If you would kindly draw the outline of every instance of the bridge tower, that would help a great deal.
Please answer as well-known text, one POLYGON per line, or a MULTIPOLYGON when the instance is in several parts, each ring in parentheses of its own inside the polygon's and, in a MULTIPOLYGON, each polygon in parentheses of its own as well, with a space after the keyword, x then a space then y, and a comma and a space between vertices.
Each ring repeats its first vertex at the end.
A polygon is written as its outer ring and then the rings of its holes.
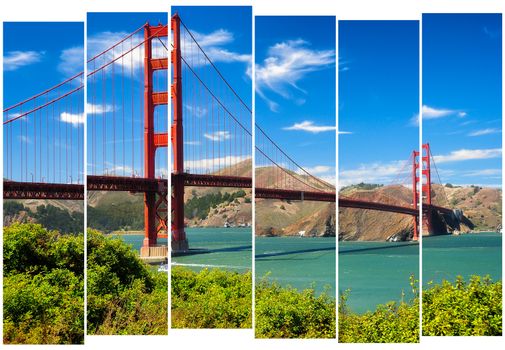
MULTIPOLYGON (((155 157, 157 148, 168 146, 168 133, 156 133, 154 126, 154 116, 155 106, 168 105, 168 96, 167 92, 158 92, 153 90, 153 75, 156 70, 168 70, 168 58, 152 58, 152 40, 168 36, 167 26, 160 25, 156 26, 152 26, 147 23, 144 26, 144 177, 151 179, 155 179, 155 157)), ((166 247, 157 247, 157 238, 163 236, 163 231, 167 232, 168 213, 167 206, 168 185, 166 181, 158 181, 158 188, 156 192, 145 192, 144 197, 144 208, 145 236, 141 250, 141 256, 163 256, 167 254, 166 247)))
POLYGON ((171 137, 173 153, 173 172, 172 181, 171 210, 172 252, 186 252, 189 248, 184 229, 184 164, 183 149, 184 145, 183 140, 183 113, 182 90, 181 52, 180 41, 180 19, 177 13, 171 19, 171 27, 173 35, 173 47, 171 55, 173 80, 171 88, 173 116, 171 131, 171 137))
MULTIPOLYGON (((414 204, 414 208, 418 208, 421 200, 423 204, 427 204, 427 208, 422 210, 423 227, 426 227, 428 232, 432 233, 432 210, 431 206, 432 202, 431 191, 431 174, 430 151, 429 143, 422 144, 422 148, 420 152, 414 151, 413 156, 413 182, 414 204), (419 195, 419 190, 421 187, 421 195, 419 195)), ((414 225, 414 239, 418 239, 419 231, 418 222, 416 221, 414 225)))

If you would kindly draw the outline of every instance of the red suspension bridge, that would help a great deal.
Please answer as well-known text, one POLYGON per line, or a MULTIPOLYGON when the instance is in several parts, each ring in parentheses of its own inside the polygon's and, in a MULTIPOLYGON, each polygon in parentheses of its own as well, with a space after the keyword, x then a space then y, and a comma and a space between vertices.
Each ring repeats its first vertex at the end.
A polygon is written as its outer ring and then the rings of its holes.
MULTIPOLYGON (((87 116, 87 191, 125 191, 143 194, 145 235, 141 255, 147 257, 167 256, 167 246, 158 244, 158 238, 168 238, 168 91, 169 52, 172 75, 171 90, 171 143, 172 147, 171 198, 171 239, 173 252, 187 252, 189 247, 184 228, 184 191, 188 186, 252 188, 252 111, 215 65, 195 36, 176 14, 171 19, 172 42, 169 49, 167 24, 152 26, 147 23, 102 52, 98 52, 87 60, 87 103, 84 111, 83 79, 85 73, 80 73, 58 85, 4 110, 4 198, 25 199, 30 198, 83 199, 84 166, 83 147, 83 127, 85 112, 87 116)), ((254 198, 335 202, 337 198, 335 187, 309 173, 273 141, 260 126, 256 125, 255 158, 256 162, 254 198)), ((424 225, 432 232, 432 213, 453 214, 447 203, 434 203, 431 170, 433 158, 426 143, 420 152, 414 151, 411 157, 412 201, 403 203, 394 199, 389 203, 339 196, 339 207, 384 211, 413 216, 413 240, 419 236, 419 207, 422 200, 424 225)))

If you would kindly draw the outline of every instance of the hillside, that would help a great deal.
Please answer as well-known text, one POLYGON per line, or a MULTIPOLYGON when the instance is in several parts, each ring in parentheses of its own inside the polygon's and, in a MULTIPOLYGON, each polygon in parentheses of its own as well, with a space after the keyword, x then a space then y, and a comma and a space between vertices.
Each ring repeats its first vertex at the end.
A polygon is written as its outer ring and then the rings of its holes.
MULTIPOLYGON (((493 231, 502 223, 502 189, 476 186, 469 186, 465 187, 455 186, 449 184, 444 186, 444 190, 450 207, 456 207, 463 210, 465 215, 475 226, 474 231, 480 231, 490 230, 493 231)), ((437 196, 441 197, 440 192, 441 186, 434 186, 435 197, 433 201, 444 203, 448 202, 444 199, 438 199, 437 196)))
MULTIPOLYGON (((451 224, 448 218, 437 217, 435 221, 442 224, 445 231, 450 232, 456 229, 464 232, 489 230, 494 231, 501 222, 501 190, 494 188, 486 188, 471 186, 467 187, 443 186, 448 199, 444 196, 440 185, 434 185, 432 203, 454 208, 462 209, 464 214, 464 222, 456 228, 445 225, 451 224)), ((393 238, 403 240, 412 235, 413 227, 413 222, 411 217, 405 215, 367 210, 343 208, 339 210, 339 240, 385 240, 393 238), (381 228, 376 230, 370 228, 381 228)), ((356 185, 341 189, 340 194, 349 197, 394 204, 407 204, 411 203, 412 190, 402 186, 389 186, 379 187, 367 185, 363 186, 356 185)))
MULTIPOLYGON (((335 236, 335 204, 322 202, 308 201, 289 201, 256 199, 256 227, 255 234, 259 236, 277 236, 298 235, 303 233, 306 236, 335 236)), ((269 187, 283 187, 286 180, 286 176, 280 176, 279 171, 276 167, 261 167, 256 170, 256 183, 260 186, 268 182, 269 187)), ((300 180, 313 186, 315 190, 324 188, 320 182, 315 179, 308 176, 302 175, 289 171, 290 175, 300 180)))
MULTIPOLYGON (((339 240, 355 240, 362 241, 385 240, 394 237, 401 240, 405 240, 412 235, 413 229, 413 220, 410 216, 398 214, 368 210, 345 208, 339 209, 339 240)), ((408 206, 412 200, 412 192, 407 188, 403 186, 393 186, 375 187, 363 184, 356 186, 352 186, 344 188, 340 191, 340 195, 352 198, 399 205, 403 204, 408 206)))
POLYGON ((14 223, 38 223, 50 230, 57 230, 63 233, 83 233, 84 227, 83 202, 74 200, 4 200, 3 225, 6 227, 14 223))

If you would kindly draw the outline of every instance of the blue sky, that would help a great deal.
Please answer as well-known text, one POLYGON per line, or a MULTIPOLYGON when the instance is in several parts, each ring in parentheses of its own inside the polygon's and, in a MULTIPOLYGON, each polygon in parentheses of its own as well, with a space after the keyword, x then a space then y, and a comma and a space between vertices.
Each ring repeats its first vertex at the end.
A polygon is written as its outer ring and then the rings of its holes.
POLYGON ((6 22, 4 26, 4 105, 5 108, 59 83, 65 79, 83 70, 84 23, 46 22, 6 22))
MULTIPOLYGON (((105 64, 113 58, 126 54, 103 71, 88 77, 88 150, 88 172, 94 175, 142 176, 144 160, 143 131, 143 44, 134 50, 133 48, 144 41, 144 31, 142 28, 138 33, 106 54, 88 63, 88 73, 105 64), (134 101, 133 108, 130 101, 134 101)), ((168 13, 87 13, 87 58, 89 59, 101 52, 110 48, 148 22, 152 26, 168 24, 168 13)), ((155 177, 167 177, 168 172, 167 149, 162 147, 156 151, 155 177)), ((157 106, 155 110, 155 132, 168 132, 168 114, 166 106, 157 106)), ((167 71, 154 72, 153 80, 154 90, 160 92, 168 90, 167 71)), ((167 57, 168 53, 157 40, 153 40, 153 58, 167 57)), ((165 45, 169 39, 163 38, 165 45)))
POLYGON ((184 130, 185 128, 184 145, 185 170, 192 173, 206 173, 229 167, 252 156, 252 139, 244 132, 236 133, 235 123, 223 110, 188 69, 188 64, 234 116, 251 132, 252 128, 252 116, 246 107, 242 105, 208 62, 191 38, 184 27, 186 26, 209 58, 248 107, 252 109, 252 81, 251 77, 252 55, 252 8, 247 6, 174 6, 171 14, 178 13, 183 23, 181 27, 181 44, 182 56, 186 63, 182 63, 184 130), (219 111, 221 118, 220 122, 215 119, 219 111))
POLYGON ((296 17, 290 16, 258 16, 255 20, 255 45, 256 93, 255 106, 256 122, 287 154, 313 174, 330 182, 335 183, 335 157, 336 123, 335 84, 336 68, 335 45, 335 17, 327 16, 296 17))
MULTIPOLYGON (((54 105, 59 106, 61 114, 57 115, 44 108, 37 115, 32 114, 4 127, 4 176, 20 181, 28 181, 75 182, 83 180, 83 167, 77 163, 82 163, 83 156, 82 145, 83 140, 82 129, 83 115, 84 103, 82 90, 73 95, 71 104, 66 98, 54 105), (55 157, 48 152, 41 152, 41 149, 49 150, 58 155, 58 167, 53 167, 55 157), (63 134, 50 134, 58 124, 62 124, 63 134), (81 149, 78 148, 77 142, 69 143, 69 139, 80 140, 81 149), (34 148, 38 146, 39 156, 34 160, 34 148), (47 121, 49 112, 55 120, 47 121), (59 154, 63 154, 66 160, 60 161, 59 154), (7 164, 7 158, 11 159, 12 167, 7 164), (7 137, 11 137, 9 148, 7 144, 7 137), (32 134, 33 130, 38 130, 37 136, 32 134), (26 133, 21 135, 21 125, 26 133), (72 105, 72 114, 67 108, 72 105), (25 167, 21 173, 21 162, 25 167), (35 129, 35 121, 39 126, 35 129), (23 149, 24 156, 20 155, 23 149)), ((49 22, 4 23, 4 94, 3 99, 5 109, 51 87, 78 73, 83 71, 84 23, 49 22)), ((53 98, 78 86, 79 82, 75 81, 61 88, 58 92, 54 92, 24 106, 24 112, 53 98)), ((20 109, 10 110, 9 118, 20 113, 20 109)))
POLYGON ((424 14, 423 22, 423 141, 430 143, 443 183, 501 186, 501 127, 502 123, 501 56, 501 15, 491 14, 424 14))
POLYGON ((408 179, 408 168, 406 164, 414 149, 418 149, 419 137, 419 129, 411 120, 418 114, 419 106, 419 23, 415 21, 339 21, 339 185, 343 186, 361 182, 389 184, 393 182, 403 182, 403 178, 408 179))

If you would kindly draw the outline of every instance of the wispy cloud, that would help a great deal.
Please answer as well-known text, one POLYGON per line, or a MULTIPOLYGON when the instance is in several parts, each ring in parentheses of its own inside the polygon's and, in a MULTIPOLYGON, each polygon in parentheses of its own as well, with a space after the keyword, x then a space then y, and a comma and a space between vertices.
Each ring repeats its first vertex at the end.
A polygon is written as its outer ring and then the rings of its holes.
MULTIPOLYGON (((315 176, 318 175, 329 173, 329 172, 334 171, 334 167, 323 165, 317 165, 313 167, 304 167, 305 170, 309 173, 315 176)), ((301 169, 300 171, 299 169, 298 174, 305 175, 305 171, 304 173, 301 169)))
POLYGON ((204 137, 212 141, 216 142, 220 142, 231 138, 231 133, 230 135, 229 131, 215 131, 217 132, 210 133, 206 133, 205 132, 204 137))
POLYGON ((477 170, 468 172, 464 174, 462 175, 466 177, 487 176, 497 176, 501 175, 502 172, 501 169, 480 169, 482 170, 477 170))
POLYGON ((83 71, 84 57, 84 47, 80 46, 68 48, 63 50, 60 55, 60 61, 58 65, 58 71, 67 76, 71 76, 83 71))
POLYGON ((422 116, 424 120, 429 119, 437 119, 442 118, 453 115, 457 115, 459 117, 464 117, 468 114, 466 112, 459 110, 450 109, 436 108, 425 105, 423 105, 422 108, 422 116))
MULTIPOLYGON (((105 69, 105 73, 111 73, 112 66, 121 67, 129 74, 133 73, 135 78, 139 77, 143 71, 144 49, 144 45, 134 48, 136 46, 144 40, 143 36, 139 34, 133 36, 111 50, 109 49, 120 41, 125 37, 131 33, 121 32, 104 31, 89 36, 87 40, 87 51, 89 59, 104 51, 108 50, 104 55, 88 64, 88 70, 91 71, 115 59, 114 64, 105 69)), ((152 47, 153 58, 167 57, 168 53, 156 39, 152 41, 153 49, 152 47)), ((116 68, 116 74, 121 74, 122 70, 116 68)), ((161 39, 166 41, 166 38, 161 39)))
MULTIPOLYGON (((450 116, 457 116, 462 118, 467 116, 467 112, 459 110, 450 109, 442 108, 436 108, 425 105, 423 105, 421 114, 424 120, 437 119, 444 118, 450 116)), ((410 120, 410 125, 415 126, 419 126, 419 113, 415 113, 410 120)))
POLYGON ((42 58, 45 53, 44 51, 9 51, 4 55, 3 60, 3 65, 4 71, 13 71, 25 66, 40 62, 42 58))
POLYGON ((186 109, 190 114, 193 114, 200 118, 206 116, 208 112, 207 108, 198 106, 194 106, 186 104, 184 106, 186 109))
MULTIPOLYGON (((312 175, 317 177, 335 186, 336 182, 336 180, 335 167, 324 165, 317 165, 313 167, 304 167, 305 170, 312 175)), ((296 171, 300 175, 306 175, 306 173, 300 170, 296 171)))
POLYGON ((339 72, 343 72, 348 71, 350 70, 349 63, 349 61, 343 60, 343 59, 339 57, 338 62, 339 72))
POLYGON ((501 132, 501 130, 494 128, 488 128, 484 129, 478 130, 472 132, 467 135, 470 136, 474 136, 472 137, 485 135, 499 133, 501 132))
POLYGON ((28 136, 20 135, 18 137, 21 142, 29 144, 27 143, 31 143, 31 139, 28 136))
MULTIPOLYGON (((239 62, 245 63, 250 65, 252 61, 252 58, 250 54, 237 53, 226 49, 225 46, 230 44, 235 41, 234 34, 225 29, 219 29, 207 34, 194 31, 191 31, 197 41, 209 57, 214 62, 222 62, 226 63, 239 62)), ((198 50, 195 44, 191 43, 190 45, 186 45, 183 54, 188 58, 192 53, 196 54, 198 50)), ((199 60, 201 64, 209 64, 204 60, 199 60)))
POLYGON ((490 38, 493 39, 497 38, 499 35, 499 31, 497 30, 492 30, 485 26, 484 26, 482 31, 483 31, 484 34, 490 38))
POLYGON ((338 134, 341 135, 349 135, 354 133, 350 131, 349 131, 338 131, 338 134))
POLYGON ((101 114, 111 112, 115 109, 114 106, 108 104, 102 105, 103 104, 98 104, 86 103, 86 112, 91 115, 97 114, 101 114))
POLYGON ((296 123, 290 127, 286 127, 282 128, 285 130, 289 130, 304 131, 312 133, 317 133, 336 130, 336 126, 331 126, 315 125, 313 121, 304 121, 300 123, 296 123))
POLYGON ((462 149, 454 151, 446 155, 437 155, 433 157, 436 163, 438 164, 450 162, 454 162, 471 160, 484 159, 497 158, 501 157, 502 152, 501 148, 496 148, 492 149, 476 149, 472 150, 462 149))
POLYGON ((201 142, 199 141, 184 141, 184 144, 187 145, 193 146, 197 146, 201 145, 201 142))
POLYGON ((375 162, 374 163, 362 164, 355 169, 341 170, 339 174, 339 186, 345 186, 362 182, 369 183, 376 183, 387 184, 397 178, 409 174, 410 169, 407 165, 407 161, 404 160, 400 161, 393 161, 385 163, 375 162))
POLYGON ((72 124, 72 126, 76 127, 80 124, 84 124, 85 117, 84 113, 77 114, 73 114, 65 112, 62 112, 60 116, 60 120, 63 122, 72 124))
POLYGON ((267 90, 286 99, 293 99, 294 92, 301 93, 306 93, 298 84, 308 73, 324 69, 335 63, 335 54, 334 50, 315 50, 311 48, 309 43, 301 39, 291 40, 275 44, 268 49, 268 57, 264 59, 263 63, 256 65, 256 89, 260 97, 264 99, 272 111, 277 112, 279 105, 266 95, 267 90))

